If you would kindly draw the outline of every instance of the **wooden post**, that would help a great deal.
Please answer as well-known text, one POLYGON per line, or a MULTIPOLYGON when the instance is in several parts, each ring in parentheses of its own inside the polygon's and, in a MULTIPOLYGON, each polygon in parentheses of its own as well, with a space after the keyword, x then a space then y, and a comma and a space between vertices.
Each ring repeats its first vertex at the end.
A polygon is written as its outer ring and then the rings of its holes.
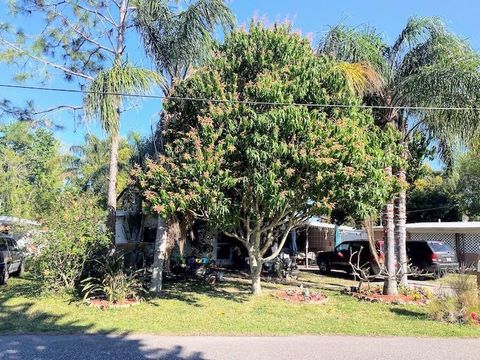
POLYGON ((480 258, 477 263, 477 273, 476 271, 477 279, 477 289, 480 290, 480 258))

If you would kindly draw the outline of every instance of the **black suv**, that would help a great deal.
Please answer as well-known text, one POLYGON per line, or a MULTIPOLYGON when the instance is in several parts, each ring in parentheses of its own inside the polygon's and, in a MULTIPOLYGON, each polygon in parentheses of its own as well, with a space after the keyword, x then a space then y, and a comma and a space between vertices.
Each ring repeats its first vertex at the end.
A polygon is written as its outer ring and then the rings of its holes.
POLYGON ((412 270, 416 270, 420 272, 429 273, 433 274, 437 278, 450 271, 456 271, 459 269, 459 265, 455 251, 447 244, 441 241, 424 241, 417 240, 413 241, 407 241, 407 255, 410 260, 412 270))
MULTIPOLYGON (((356 265, 358 261, 359 265, 366 271, 371 274, 378 274, 379 270, 380 270, 376 264, 374 257, 371 251, 367 240, 353 240, 340 243, 333 251, 321 252, 317 253, 317 263, 319 267, 320 273, 327 273, 331 270, 342 270, 348 273, 352 273, 352 268, 350 264, 350 258, 351 254, 355 254, 352 257, 352 263, 356 265), (358 259, 358 255, 360 252, 360 262, 358 259)), ((377 254, 380 262, 383 262, 384 257, 383 250, 383 241, 381 241, 376 243, 377 254)))
POLYGON ((20 250, 16 242, 13 238, 4 235, 0 235, 0 285, 6 284, 10 275, 17 276, 21 276, 24 271, 24 258, 23 254, 20 250))

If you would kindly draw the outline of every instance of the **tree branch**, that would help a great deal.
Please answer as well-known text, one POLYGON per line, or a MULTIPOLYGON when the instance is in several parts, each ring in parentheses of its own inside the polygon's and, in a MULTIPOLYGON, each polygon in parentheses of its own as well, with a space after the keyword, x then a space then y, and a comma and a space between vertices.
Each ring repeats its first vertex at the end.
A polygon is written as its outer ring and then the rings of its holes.
POLYGON ((82 106, 63 105, 59 105, 61 106, 58 106, 43 110, 31 113, 34 115, 39 115, 43 114, 67 109, 68 110, 79 110, 83 108, 82 106))
POLYGON ((224 232, 224 234, 230 237, 234 238, 238 240, 243 244, 248 247, 248 245, 247 240, 241 237, 236 233, 228 232, 224 232))
POLYGON ((47 60, 34 55, 5 40, 4 39, 0 39, 1 42, 24 55, 53 68, 63 71, 65 73, 91 81, 95 80, 93 77, 86 74, 77 72, 67 68, 66 67, 56 63, 47 60))
POLYGON ((90 43, 94 45, 100 49, 102 49, 112 54, 115 54, 115 50, 107 47, 101 44, 97 41, 93 39, 82 31, 79 30, 75 25, 71 23, 69 19, 62 14, 57 12, 56 15, 57 16, 63 19, 64 21, 70 29, 79 35, 84 39, 90 43))
POLYGON ((421 125, 422 125, 424 121, 422 120, 418 122, 412 127, 412 128, 408 130, 405 136, 405 140, 409 138, 407 137, 417 128, 421 125))
POLYGON ((262 260, 263 262, 267 262, 271 260, 272 260, 278 256, 282 249, 285 244, 288 235, 294 226, 294 224, 290 221, 279 245, 276 251, 269 256, 270 257, 264 258, 262 260))
POLYGON ((114 27, 117 27, 117 25, 113 18, 110 18, 106 16, 99 11, 94 9, 91 9, 81 5, 77 2, 76 5, 79 8, 83 10, 91 13, 103 19, 109 23, 114 27))

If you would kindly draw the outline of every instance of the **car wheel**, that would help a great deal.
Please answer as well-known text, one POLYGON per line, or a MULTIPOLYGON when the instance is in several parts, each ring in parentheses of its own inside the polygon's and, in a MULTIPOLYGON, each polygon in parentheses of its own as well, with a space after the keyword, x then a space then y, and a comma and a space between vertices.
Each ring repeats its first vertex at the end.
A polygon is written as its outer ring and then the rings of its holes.
POLYGON ((325 274, 330 272, 329 265, 328 267, 328 262, 324 260, 322 260, 318 262, 318 265, 320 273, 325 274))
POLYGON ((21 277, 23 275, 25 268, 25 266, 24 261, 22 261, 18 269, 14 274, 13 276, 17 277, 21 277))
POLYGON ((9 275, 7 267, 5 267, 2 274, 0 274, 0 285, 6 285, 8 281, 9 275))
POLYGON ((445 276, 446 275, 445 271, 439 269, 434 271, 434 277, 435 279, 439 279, 445 276))

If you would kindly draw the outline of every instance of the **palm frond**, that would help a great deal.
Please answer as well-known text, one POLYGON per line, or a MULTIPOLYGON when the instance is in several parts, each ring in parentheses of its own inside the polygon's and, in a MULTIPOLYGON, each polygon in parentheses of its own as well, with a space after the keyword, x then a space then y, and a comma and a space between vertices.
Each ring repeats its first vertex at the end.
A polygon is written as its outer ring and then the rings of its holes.
POLYGON ((353 90, 361 90, 365 83, 355 63, 367 63, 383 77, 383 93, 367 93, 364 97, 364 101, 371 105, 413 106, 422 108, 403 112, 379 110, 373 111, 378 123, 383 124, 394 119, 398 120, 397 127, 403 129, 401 120, 406 118, 420 127, 422 131, 435 139, 437 152, 446 165, 450 166, 460 145, 469 142, 480 130, 480 56, 462 39, 448 31, 445 25, 439 18, 431 17, 410 18, 404 29, 390 47, 370 28, 357 29, 341 26, 333 26, 320 43, 318 51, 339 60, 351 63, 350 65, 341 65, 353 90), (443 108, 464 108, 463 110, 443 108))
POLYGON ((373 93, 378 94, 382 92, 383 84, 383 78, 367 63, 351 63, 343 61, 334 65, 334 69, 339 70, 344 77, 352 93, 358 96, 362 96, 368 93, 373 93))
POLYGON ((385 78, 389 77, 389 67, 385 57, 387 48, 381 36, 376 32, 374 28, 368 27, 357 29, 348 27, 341 25, 336 25, 331 28, 320 41, 317 48, 317 52, 325 54, 338 60, 353 63, 359 63, 368 64, 379 74, 385 78))
POLYGON ((115 66, 107 70, 99 72, 95 80, 88 84, 84 98, 84 112, 87 119, 99 118, 104 131, 110 134, 117 134, 119 129, 119 108, 122 101, 132 101, 127 95, 133 93, 147 94, 153 86, 162 84, 164 82, 162 77, 156 72, 126 65, 127 66, 115 66))
POLYGON ((393 63, 400 57, 401 53, 407 51, 407 48, 413 48, 419 44, 433 37, 445 34, 446 30, 443 21, 437 17, 413 17, 408 20, 407 24, 398 37, 395 42, 390 48, 388 52, 389 53, 390 61, 393 63))
POLYGON ((452 141, 459 139, 468 140, 475 131, 480 128, 480 56, 472 50, 461 40, 452 35, 429 40, 411 50, 405 57, 402 67, 398 69, 395 90, 396 102, 407 105, 430 107, 453 108, 464 108, 464 110, 446 109, 425 110, 410 112, 418 119, 431 129, 437 128, 436 132, 441 131, 439 135, 445 141, 449 135, 452 141))
MULTIPOLYGON (((168 76, 171 83, 186 76, 191 65, 205 60, 208 56, 214 42, 215 29, 219 26, 226 32, 234 26, 234 16, 224 0, 199 0, 190 4, 184 11, 169 6, 169 1, 147 0, 139 0, 139 4, 135 19, 135 24, 143 40, 147 53, 154 61, 158 70, 168 76)), ((169 89, 164 87, 164 92, 168 93, 169 89)))

